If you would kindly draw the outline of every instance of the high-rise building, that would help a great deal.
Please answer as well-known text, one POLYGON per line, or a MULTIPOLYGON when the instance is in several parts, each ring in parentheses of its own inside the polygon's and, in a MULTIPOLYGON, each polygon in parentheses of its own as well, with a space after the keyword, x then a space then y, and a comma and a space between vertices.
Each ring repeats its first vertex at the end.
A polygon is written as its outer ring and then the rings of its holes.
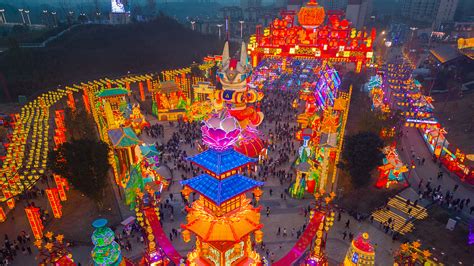
POLYGON ((349 0, 346 9, 346 17, 352 24, 355 28, 360 29, 365 25, 367 19, 370 15, 371 11, 371 0, 349 0))
POLYGON ((433 23, 434 29, 437 29, 442 23, 446 22, 453 21, 455 12, 458 5, 459 0, 401 0, 401 14, 402 16, 416 21, 433 23))

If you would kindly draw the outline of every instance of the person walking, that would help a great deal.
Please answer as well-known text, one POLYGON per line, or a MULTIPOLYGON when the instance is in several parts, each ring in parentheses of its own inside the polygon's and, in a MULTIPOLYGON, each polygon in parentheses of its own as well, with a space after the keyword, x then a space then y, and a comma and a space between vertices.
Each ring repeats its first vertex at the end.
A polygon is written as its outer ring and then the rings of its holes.
POLYGON ((345 228, 349 228, 350 226, 350 219, 348 219, 345 225, 345 228))

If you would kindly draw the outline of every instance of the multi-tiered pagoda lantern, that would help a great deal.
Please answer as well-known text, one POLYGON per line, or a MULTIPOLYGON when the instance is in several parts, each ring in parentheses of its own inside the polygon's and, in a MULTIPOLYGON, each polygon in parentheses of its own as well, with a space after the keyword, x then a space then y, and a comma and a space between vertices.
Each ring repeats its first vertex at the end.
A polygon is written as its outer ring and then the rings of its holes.
POLYGON ((217 115, 204 122, 202 129, 203 141, 209 149, 187 159, 200 167, 205 173, 180 183, 184 186, 182 193, 187 199, 192 191, 199 194, 199 198, 188 209, 187 223, 182 226, 183 230, 182 235, 185 242, 189 242, 193 234, 196 238, 195 249, 187 255, 189 265, 260 265, 260 258, 258 253, 253 250, 251 237, 253 233, 255 242, 260 243, 264 234, 260 230, 263 226, 260 222, 260 208, 254 208, 244 193, 254 190, 256 199, 260 188, 264 183, 248 178, 244 174, 256 160, 246 156, 234 150, 233 146, 237 141, 241 132, 238 122, 235 118, 230 116, 224 111, 222 115, 217 115))

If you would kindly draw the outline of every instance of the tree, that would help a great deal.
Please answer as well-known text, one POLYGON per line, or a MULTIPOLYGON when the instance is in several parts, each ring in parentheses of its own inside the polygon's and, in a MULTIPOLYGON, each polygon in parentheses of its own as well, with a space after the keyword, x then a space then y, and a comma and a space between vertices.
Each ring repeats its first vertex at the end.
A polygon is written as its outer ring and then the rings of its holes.
POLYGON ((107 144, 101 141, 86 139, 81 139, 67 142, 60 146, 56 151, 52 150, 49 155, 49 164, 53 172, 67 178, 74 188, 81 192, 96 202, 100 206, 102 206, 102 199, 104 190, 107 184, 107 174, 110 166, 108 160, 108 148, 107 144))
POLYGON ((378 135, 372 132, 361 132, 347 137, 346 138, 343 151, 344 166, 349 172, 352 179, 352 183, 359 187, 367 185, 370 181, 370 172, 382 163, 383 156, 384 156, 381 150, 383 147, 383 141, 378 135))
POLYGON ((67 108, 65 112, 65 125, 67 132, 68 139, 73 140, 86 139, 93 140, 97 140, 97 133, 95 123, 91 115, 87 113, 84 109, 76 109, 76 111, 72 111, 71 109, 67 108))

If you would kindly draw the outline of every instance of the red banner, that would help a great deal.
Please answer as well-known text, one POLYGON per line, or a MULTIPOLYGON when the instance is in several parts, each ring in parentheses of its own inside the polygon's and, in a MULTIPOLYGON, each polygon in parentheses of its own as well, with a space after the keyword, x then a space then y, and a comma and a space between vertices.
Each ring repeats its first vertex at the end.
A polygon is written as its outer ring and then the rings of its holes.
POLYGON ((58 189, 56 188, 47 188, 49 189, 45 189, 46 194, 49 202, 52 209, 53 214, 55 218, 61 218, 62 214, 62 208, 60 200, 58 194, 58 189))
POLYGON ((57 174, 53 175, 57 188, 59 195, 59 197, 61 201, 66 201, 67 199, 66 192, 69 188, 68 184, 66 179, 61 177, 60 175, 55 175, 57 174))
POLYGON ((43 235, 43 231, 44 227, 42 223, 40 215, 39 208, 30 206, 31 207, 26 207, 25 210, 29 222, 34 236, 35 236, 35 239, 42 239, 43 235))

